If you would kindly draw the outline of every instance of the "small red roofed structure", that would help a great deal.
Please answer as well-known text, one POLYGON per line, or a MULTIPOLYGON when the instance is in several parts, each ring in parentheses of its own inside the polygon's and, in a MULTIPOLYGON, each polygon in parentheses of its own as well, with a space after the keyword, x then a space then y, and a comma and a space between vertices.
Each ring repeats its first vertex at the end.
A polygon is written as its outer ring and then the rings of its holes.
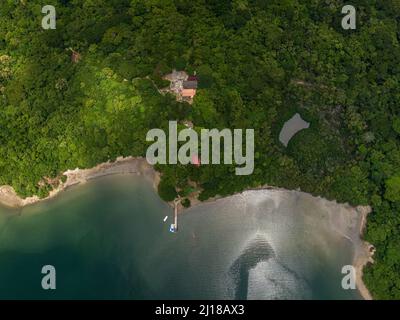
POLYGON ((196 167, 200 167, 201 163, 200 159, 199 159, 198 155, 193 155, 192 158, 192 164, 196 166, 196 167))
POLYGON ((185 81, 183 81, 182 96, 184 98, 188 98, 193 99, 197 92, 198 84, 198 80, 197 76, 193 75, 194 76, 189 76, 187 80, 185 81))
POLYGON ((193 99, 196 94, 196 89, 183 89, 182 92, 182 97, 187 98, 193 99))

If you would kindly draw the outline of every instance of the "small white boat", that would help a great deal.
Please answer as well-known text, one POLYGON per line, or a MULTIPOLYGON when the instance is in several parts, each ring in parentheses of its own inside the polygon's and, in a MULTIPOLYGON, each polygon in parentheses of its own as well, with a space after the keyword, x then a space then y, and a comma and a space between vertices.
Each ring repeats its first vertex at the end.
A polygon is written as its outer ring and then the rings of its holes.
POLYGON ((175 224, 171 224, 170 226, 170 230, 168 230, 172 233, 176 233, 177 231, 176 225, 175 224))
POLYGON ((166 222, 168 218, 168 216, 165 216, 164 220, 162 221, 166 222))

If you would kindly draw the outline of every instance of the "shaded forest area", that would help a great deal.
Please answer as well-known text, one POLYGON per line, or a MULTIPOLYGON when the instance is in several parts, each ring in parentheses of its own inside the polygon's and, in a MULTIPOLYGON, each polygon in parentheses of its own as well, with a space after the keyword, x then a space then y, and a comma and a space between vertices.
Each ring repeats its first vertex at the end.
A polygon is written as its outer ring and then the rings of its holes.
POLYGON ((372 205, 374 210, 368 221, 366 239, 376 246, 375 264, 366 268, 364 280, 376 299, 400 299, 400 112, 399 105, 400 57, 399 34, 400 2, 395 0, 355 0, 351 2, 357 9, 357 30, 341 29, 341 9, 347 2, 339 0, 323 1, 313 0, 47 0, 57 8, 57 30, 43 30, 41 26, 43 2, 38 0, 2 0, 0 6, 0 185, 12 185, 21 196, 37 194, 43 197, 54 187, 64 171, 71 168, 88 168, 120 156, 144 156, 147 146, 145 139, 148 130, 156 127, 167 128, 169 120, 193 121, 195 128, 254 128, 256 135, 255 173, 250 176, 235 176, 234 166, 157 166, 163 175, 159 193, 165 200, 175 196, 177 190, 192 190, 192 181, 202 188, 201 200, 217 195, 228 195, 250 187, 266 184, 304 191, 354 205, 372 205), (200 88, 193 104, 179 103, 171 96, 161 96, 154 85, 165 85, 161 77, 175 68, 192 73, 196 71, 200 80, 200 88), (313 125, 293 138, 286 150, 278 141, 279 129, 297 111, 313 125), (82 59, 77 63, 71 62, 71 49, 79 53, 82 59))

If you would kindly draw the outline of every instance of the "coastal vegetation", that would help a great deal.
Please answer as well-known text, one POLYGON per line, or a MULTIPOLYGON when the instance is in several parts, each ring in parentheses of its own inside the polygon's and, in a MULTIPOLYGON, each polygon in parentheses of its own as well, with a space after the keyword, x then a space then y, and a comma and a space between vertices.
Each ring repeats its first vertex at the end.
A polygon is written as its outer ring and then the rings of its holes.
POLYGON ((219 195, 223 196, 265 184, 303 191, 355 205, 372 205, 373 213, 369 216, 365 238, 376 246, 375 263, 364 270, 364 280, 376 299, 400 299, 400 110, 398 104, 400 96, 400 58, 399 27, 400 6, 398 1, 355 0, 351 2, 357 9, 357 30, 341 29, 341 10, 346 1, 254 0, 50 0, 46 3, 57 8, 57 29, 44 31, 41 27, 41 1, 3 0, 0 5, 0 185, 10 185, 23 197, 36 194, 45 197, 62 179, 62 172, 72 168, 88 168, 121 156, 145 156, 147 147, 146 134, 152 128, 168 129, 168 121, 190 121, 197 128, 251 128, 255 130, 255 170, 251 176, 235 176, 235 165, 211 166, 159 165, 155 168, 163 173, 159 193, 167 201, 195 184, 201 189, 200 200, 219 195), (173 96, 160 94, 158 89, 167 85, 162 77, 174 69, 198 73, 199 87, 192 105, 177 102, 173 96), (297 112, 312 126, 294 136, 286 149, 278 140, 280 129, 297 112))

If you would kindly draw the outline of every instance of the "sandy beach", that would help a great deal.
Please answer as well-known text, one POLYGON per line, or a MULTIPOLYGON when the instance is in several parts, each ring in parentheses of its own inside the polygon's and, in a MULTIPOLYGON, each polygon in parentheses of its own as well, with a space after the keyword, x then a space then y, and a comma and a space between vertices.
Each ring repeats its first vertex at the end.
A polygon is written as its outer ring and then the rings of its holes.
POLYGON ((361 216, 360 228, 359 231, 361 246, 359 246, 354 258, 354 266, 356 269, 356 281, 357 287, 360 292, 362 296, 365 300, 373 300, 372 296, 368 289, 365 285, 363 281, 363 271, 364 267, 371 263, 374 263, 373 256, 375 252, 375 249, 373 245, 367 242, 362 240, 363 235, 366 227, 367 219, 368 214, 372 212, 372 208, 367 206, 368 207, 358 206, 357 210, 361 216))
POLYGON ((67 178, 66 183, 61 183, 59 187, 50 192, 49 196, 43 199, 36 196, 30 197, 23 199, 17 195, 12 187, 8 186, 0 186, 0 204, 10 207, 17 208, 34 204, 38 202, 47 200, 56 196, 68 188, 79 184, 83 184, 90 180, 105 176, 123 174, 132 174, 144 177, 147 181, 151 182, 156 190, 160 179, 160 174, 151 167, 144 158, 137 158, 129 157, 125 158, 121 157, 114 162, 103 163, 91 169, 81 169, 77 168, 73 170, 69 170, 63 173, 67 178))
MULTIPOLYGON (((59 187, 51 192, 47 198, 41 199, 35 196, 24 199, 20 198, 10 186, 0 186, 0 204, 5 206, 17 208, 29 205, 55 197, 63 191, 75 185, 83 184, 93 179, 111 175, 119 175, 131 174, 141 176, 151 183, 156 191, 160 180, 160 174, 151 167, 144 158, 136 158, 130 157, 126 158, 120 157, 114 162, 107 162, 90 169, 80 169, 68 170, 64 174, 67 178, 66 183, 61 183, 59 187)), ((345 204, 344 205, 321 198, 309 195, 310 198, 332 204, 347 207, 345 208, 357 211, 357 217, 356 221, 350 217, 346 219, 335 217, 331 217, 332 227, 342 231, 344 226, 349 229, 350 234, 343 235, 354 244, 355 252, 353 264, 356 270, 356 282, 358 290, 364 299, 372 301, 372 297, 362 280, 363 272, 363 268, 369 263, 373 263, 373 259, 374 249, 372 245, 362 240, 363 233, 365 228, 368 214, 372 211, 370 207, 364 207, 360 206, 355 208, 345 204)), ((270 190, 284 193, 299 192, 301 191, 289 191, 284 189, 267 186, 260 187, 243 192, 248 192, 252 190, 270 190)), ((188 197, 193 207, 197 206, 202 203, 197 199, 199 192, 195 192, 188 197)), ((184 213, 185 209, 180 203, 177 208, 180 214, 184 213)), ((222 197, 216 197, 206 201, 207 203, 217 201, 222 197)), ((174 203, 168 203, 173 207, 174 203)))

